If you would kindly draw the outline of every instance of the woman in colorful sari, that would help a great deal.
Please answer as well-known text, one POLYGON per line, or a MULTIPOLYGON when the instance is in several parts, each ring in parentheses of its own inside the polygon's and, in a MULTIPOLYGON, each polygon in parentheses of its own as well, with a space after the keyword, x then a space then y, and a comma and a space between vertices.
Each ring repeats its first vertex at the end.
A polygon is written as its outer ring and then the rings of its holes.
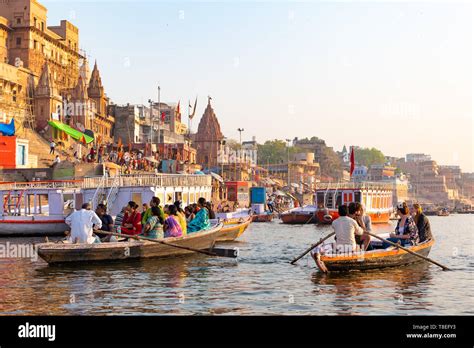
POLYGON ((182 230, 178 220, 177 213, 177 209, 175 205, 170 205, 168 209, 169 213, 169 215, 166 219, 164 223, 164 236, 165 238, 172 237, 178 237, 182 236, 182 230))
POLYGON ((160 215, 161 211, 158 206, 153 206, 151 209, 151 216, 147 220, 146 224, 144 226, 143 233, 139 235, 149 238, 159 239, 164 237, 163 226, 164 221, 162 219, 160 215))
POLYGON ((142 233, 141 217, 141 213, 137 211, 138 205, 133 201, 129 201, 122 223, 121 233, 131 235, 136 235, 142 233))
POLYGON ((198 201, 199 210, 196 214, 194 219, 190 222, 188 223, 187 228, 187 232, 188 234, 194 232, 200 231, 204 229, 208 229, 210 226, 209 218, 209 214, 207 208, 205 207, 206 203, 206 202, 205 198, 201 197, 198 201))
POLYGON ((183 235, 184 237, 187 233, 187 223, 185 213, 181 206, 181 202, 179 201, 177 201, 173 204, 176 206, 177 210, 177 217, 180 225, 182 229, 183 235))

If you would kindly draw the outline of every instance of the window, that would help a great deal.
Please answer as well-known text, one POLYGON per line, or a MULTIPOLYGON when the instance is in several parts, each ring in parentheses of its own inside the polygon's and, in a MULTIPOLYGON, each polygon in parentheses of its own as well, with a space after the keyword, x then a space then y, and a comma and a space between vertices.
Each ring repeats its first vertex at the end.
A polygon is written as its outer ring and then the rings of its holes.
POLYGON ((37 28, 37 19, 38 18, 34 17, 34 27, 37 28))
POLYGON ((21 46, 21 41, 22 43, 21 37, 17 37, 16 40, 16 44, 17 48, 19 46, 21 46))
POLYGON ((44 22, 41 22, 41 31, 44 31, 44 22))
POLYGON ((357 202, 361 203, 361 192, 357 191, 354 193, 355 197, 355 202, 357 202))
POLYGON ((16 23, 19 24, 21 24, 21 18, 19 17, 16 18, 16 23))
POLYGON ((341 204, 342 206, 342 192, 338 192, 336 198, 336 207, 334 208, 338 208, 341 204))

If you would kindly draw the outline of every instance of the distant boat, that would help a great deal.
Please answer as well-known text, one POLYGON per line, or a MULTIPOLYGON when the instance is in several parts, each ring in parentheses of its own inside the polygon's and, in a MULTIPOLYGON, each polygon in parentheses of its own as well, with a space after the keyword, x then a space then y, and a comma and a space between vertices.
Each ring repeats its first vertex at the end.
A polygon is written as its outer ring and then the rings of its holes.
POLYGON ((294 208, 284 212, 280 216, 282 222, 286 224, 302 224, 317 223, 318 221, 316 216, 317 206, 313 205, 305 205, 305 206, 294 208))
POLYGON ((387 184, 375 182, 349 182, 345 183, 319 183, 316 192, 316 204, 320 207, 316 213, 319 222, 325 224, 329 224, 339 217, 338 207, 343 204, 347 205, 353 202, 361 203, 365 205, 365 211, 367 215, 371 217, 372 223, 388 223, 393 210, 392 205, 392 188, 391 184, 387 184))
POLYGON ((449 216, 450 214, 449 210, 446 208, 444 208, 442 209, 437 212, 437 216, 449 216))

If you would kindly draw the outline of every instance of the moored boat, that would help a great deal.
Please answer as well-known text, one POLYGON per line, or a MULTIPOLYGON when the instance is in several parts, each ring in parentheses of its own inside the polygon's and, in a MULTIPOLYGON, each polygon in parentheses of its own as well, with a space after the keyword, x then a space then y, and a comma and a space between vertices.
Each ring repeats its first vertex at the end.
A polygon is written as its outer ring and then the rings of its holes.
MULTIPOLYGON (((159 258, 165 258, 194 253, 193 251, 151 241, 134 240, 130 240, 126 242, 113 242, 93 244, 54 243, 52 242, 37 244, 38 255, 49 264, 62 263, 74 263, 100 261, 112 261, 132 259, 159 258)), ((188 234, 183 237, 161 239, 161 241, 178 246, 204 250, 209 249, 213 247, 224 224, 220 223, 211 226, 211 228, 203 231, 188 234)))
MULTIPOLYGON (((326 249, 321 253, 318 251, 311 254, 319 270, 324 273, 331 272, 335 272, 374 269, 389 267, 400 266, 422 261, 422 259, 401 249, 392 246, 387 249, 376 249, 369 251, 344 254, 333 253, 330 245, 326 245, 326 249)), ((414 252, 426 257, 430 251, 435 242, 434 240, 430 240, 407 248, 414 252)))
POLYGON ((306 206, 294 208, 280 214, 280 217, 283 223, 288 224, 304 224, 315 223, 318 221, 316 215, 317 207, 313 205, 306 205, 306 206))
POLYGON ((0 211, 0 236, 31 236, 62 235, 71 228, 65 223, 65 217, 73 211, 76 198, 80 193, 79 182, 74 180, 68 181, 48 181, 25 183, 4 183, 0 184, 0 203, 3 207, 0 211))
POLYGON ((449 210, 447 208, 443 208, 445 209, 442 209, 437 212, 437 216, 449 216, 450 214, 449 210))
POLYGON ((388 223, 393 210, 392 203, 392 186, 388 184, 373 182, 354 182, 352 183, 344 183, 340 184, 334 183, 330 183, 318 184, 318 188, 316 191, 316 203, 319 208, 316 215, 319 222, 325 224, 329 224, 339 217, 338 211, 338 207, 343 204, 349 204, 353 202, 358 202, 364 204, 366 213, 371 217, 372 223, 388 223))
POLYGON ((263 214, 256 214, 252 215, 252 222, 269 222, 273 220, 274 215, 271 213, 267 213, 263 214))

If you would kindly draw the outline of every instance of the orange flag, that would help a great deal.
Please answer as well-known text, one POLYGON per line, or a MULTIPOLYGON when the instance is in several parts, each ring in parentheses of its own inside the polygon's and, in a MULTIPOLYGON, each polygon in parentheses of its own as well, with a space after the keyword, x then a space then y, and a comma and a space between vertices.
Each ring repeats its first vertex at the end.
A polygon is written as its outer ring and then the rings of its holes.
POLYGON ((81 140, 80 139, 81 143, 83 143, 85 145, 87 145, 87 143, 84 135, 82 135, 81 140))

